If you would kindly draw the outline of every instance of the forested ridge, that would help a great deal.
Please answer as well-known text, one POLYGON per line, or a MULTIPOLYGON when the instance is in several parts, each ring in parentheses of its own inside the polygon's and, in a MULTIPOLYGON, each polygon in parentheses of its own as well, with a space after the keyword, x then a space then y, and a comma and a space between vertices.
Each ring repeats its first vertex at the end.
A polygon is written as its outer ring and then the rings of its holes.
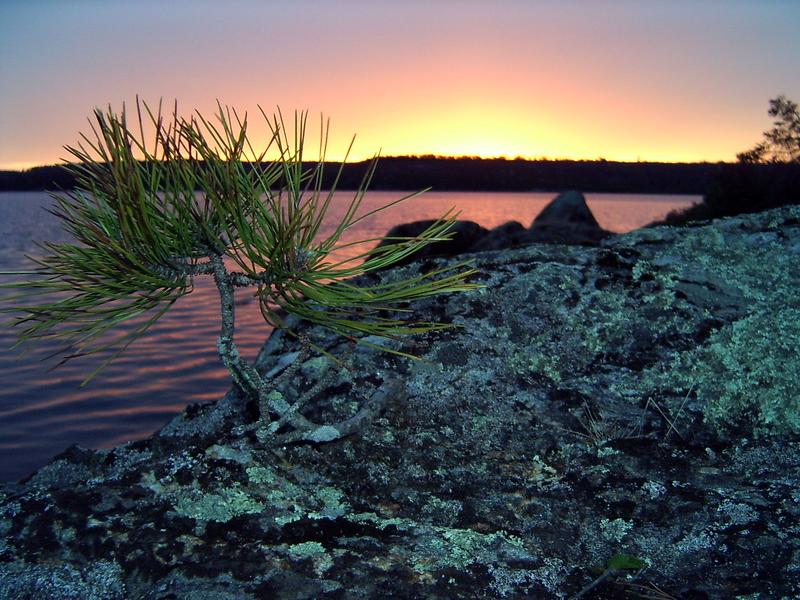
MULTIPOLYGON (((469 157, 454 158, 421 156, 423 157, 391 157, 381 158, 370 189, 377 190, 414 190, 430 187, 438 191, 556 191, 567 189, 576 189, 586 192, 693 194, 703 194, 723 167, 724 163, 673 163, 554 160, 492 159, 469 157)), ((69 189, 74 185, 73 176, 62 166, 42 166, 23 171, 0 171, 0 191, 48 190, 69 189)), ((368 161, 345 163, 338 189, 356 189, 368 166, 368 161)), ((326 179, 332 181, 339 167, 339 163, 326 163, 326 179)))

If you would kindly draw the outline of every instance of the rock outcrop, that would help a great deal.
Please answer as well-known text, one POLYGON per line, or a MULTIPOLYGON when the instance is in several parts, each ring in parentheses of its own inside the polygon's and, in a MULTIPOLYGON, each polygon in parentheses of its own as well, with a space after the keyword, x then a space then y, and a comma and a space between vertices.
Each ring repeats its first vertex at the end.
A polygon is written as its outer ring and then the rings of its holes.
MULTIPOLYGON (((451 257, 471 251, 473 246, 487 234, 488 230, 477 223, 469 220, 457 220, 451 231, 453 235, 452 239, 445 241, 435 242, 426 246, 410 257, 397 264, 407 264, 413 261, 431 257, 451 257)), ((418 236, 436 222, 433 220, 421 220, 395 226, 390 229, 385 236, 388 241, 379 243, 379 247, 391 242, 391 238, 410 238, 418 236)))
MULTIPOLYGON (((636 598, 788 598, 800 596, 800 285, 800 207, 789 207, 688 228, 652 228, 614 237, 595 247, 544 245, 473 255, 482 290, 422 301, 413 307, 424 318, 451 322, 457 327, 422 337, 406 349, 425 359, 412 361, 340 340, 316 328, 305 331, 316 343, 349 365, 346 370, 324 358, 308 359, 281 395, 302 394, 328 373, 329 381, 310 410, 318 417, 347 415, 357 401, 388 380, 401 379, 405 390, 357 435, 331 444, 274 446, 252 432, 253 406, 233 390, 217 403, 191 406, 151 438, 106 451, 72 448, 21 483, 0 491, 0 598, 87 598, 294 598, 568 598, 636 598)), ((278 368, 297 348, 293 338, 276 332, 261 352, 260 369, 278 368)), ((440 264, 430 259, 373 276, 385 279, 440 264)))
POLYGON ((576 191, 568 191, 561 194, 548 204, 534 220, 529 230, 533 241, 541 243, 560 243, 592 245, 613 234, 602 229, 589 208, 583 195, 576 191))
MULTIPOLYGON (((550 202, 534 220, 529 229, 516 221, 511 221, 489 230, 472 221, 458 220, 453 229, 454 237, 450 240, 429 245, 400 264, 405 264, 428 257, 451 257, 465 253, 509 249, 536 243, 587 245, 597 245, 601 240, 612 237, 613 233, 602 229, 589 209, 582 192, 568 191, 560 194, 550 202)), ((413 237, 419 235, 433 224, 434 220, 422 220, 395 226, 386 234, 387 238, 398 237, 413 237)))

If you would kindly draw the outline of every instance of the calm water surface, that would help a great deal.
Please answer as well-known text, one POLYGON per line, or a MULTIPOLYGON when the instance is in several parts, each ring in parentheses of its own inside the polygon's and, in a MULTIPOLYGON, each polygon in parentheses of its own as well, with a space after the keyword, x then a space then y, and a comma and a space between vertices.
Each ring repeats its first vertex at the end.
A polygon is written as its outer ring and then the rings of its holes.
MULTIPOLYGON (((0 480, 20 479, 72 444, 95 448, 105 448, 148 436, 190 403, 217 400, 229 387, 229 378, 214 349, 218 330, 218 297, 209 280, 197 279, 195 292, 180 300, 149 332, 86 387, 78 387, 92 367, 92 360, 77 360, 52 370, 53 361, 43 363, 48 351, 39 347, 13 351, 14 334, 5 327, 0 333, 0 480)), ((429 192, 359 224, 359 229, 350 232, 350 240, 378 237, 397 223, 439 217, 453 205, 461 211, 460 218, 474 220, 488 229, 514 219, 527 226, 554 195, 547 193, 487 193, 429 192)), ((0 193, 0 271, 28 268, 24 255, 37 253, 35 241, 66 241, 55 218, 44 210, 52 202, 47 194, 39 192, 0 193)), ((587 194, 587 202, 602 227, 617 232, 633 230, 701 199, 694 196, 587 194)), ((254 302, 240 291, 236 338, 245 354, 254 357, 269 333, 254 302)), ((402 196, 395 192, 372 192, 365 198, 364 211, 402 196)), ((345 192, 338 194, 330 215, 333 224, 351 196, 345 192)))

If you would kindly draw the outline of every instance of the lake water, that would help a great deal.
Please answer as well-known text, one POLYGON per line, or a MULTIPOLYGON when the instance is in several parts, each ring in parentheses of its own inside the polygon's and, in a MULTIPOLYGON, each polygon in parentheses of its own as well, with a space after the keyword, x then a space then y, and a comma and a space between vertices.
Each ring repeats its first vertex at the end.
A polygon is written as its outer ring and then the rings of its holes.
MULTIPOLYGON (((20 479, 72 444, 95 448, 106 448, 150 435, 190 403, 212 401, 222 396, 229 387, 229 378, 215 350, 218 327, 218 298, 211 282, 198 277, 195 292, 181 299, 149 332, 86 387, 78 387, 92 367, 91 361, 78 359, 52 370, 53 362, 42 362, 47 349, 32 347, 23 352, 11 349, 15 333, 7 328, 0 329, 0 481, 20 479)), ((527 226, 555 194, 545 193, 429 192, 360 223, 347 240, 370 238, 382 235, 394 224, 438 217, 453 205, 461 211, 460 218, 474 220, 488 229, 514 219, 527 226)), ((0 193, 0 271, 29 268, 23 255, 36 253, 35 241, 66 241, 55 218, 44 210, 52 202, 46 193, 36 192, 0 193)), ((663 217, 668 212, 700 201, 700 197, 626 194, 586 194, 587 202, 602 227, 615 232, 629 231, 663 217)), ((255 304, 240 291, 236 339, 245 354, 253 358, 269 333, 255 304)), ((403 196, 396 192, 371 192, 364 201, 364 211, 403 196)), ((345 208, 350 194, 338 193, 330 214, 332 224, 345 208)))

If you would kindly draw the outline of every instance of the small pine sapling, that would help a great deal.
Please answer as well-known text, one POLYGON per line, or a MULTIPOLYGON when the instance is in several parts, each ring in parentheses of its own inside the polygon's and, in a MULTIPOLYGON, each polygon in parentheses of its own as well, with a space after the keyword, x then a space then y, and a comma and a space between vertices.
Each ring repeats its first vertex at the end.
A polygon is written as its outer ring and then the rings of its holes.
MULTIPOLYGON (((234 295, 238 288, 252 288, 267 325, 286 329, 289 315, 354 339, 376 336, 385 339, 439 329, 448 325, 397 318, 404 303, 438 294, 474 289, 466 280, 473 271, 463 264, 444 267, 418 276, 370 286, 353 285, 351 278, 390 266, 432 242, 449 239, 456 214, 451 210, 417 237, 389 239, 389 243, 346 259, 333 258, 334 251, 357 244, 342 240, 345 233, 366 218, 418 194, 409 195, 372 210, 359 212, 377 163, 374 159, 338 223, 326 237, 320 231, 345 166, 343 160, 331 183, 323 178, 329 126, 321 122, 319 159, 312 163, 304 161, 307 113, 295 113, 292 140, 280 112, 270 118, 259 108, 271 131, 266 149, 257 151, 248 136, 248 117, 221 105, 215 119, 209 120, 197 112, 189 119, 153 109, 137 100, 134 126, 125 111, 95 110, 91 135, 83 135, 79 145, 66 148, 74 160, 67 165, 76 178, 75 190, 56 194, 52 212, 75 241, 70 243, 42 243, 29 278, 9 284, 27 301, 9 308, 21 342, 54 340, 62 344, 62 362, 98 352, 107 356, 86 382, 144 333, 181 297, 191 293, 195 277, 212 277, 220 298, 221 329, 216 347, 237 388, 257 399, 260 413, 259 428, 285 441, 330 441, 351 433, 376 412, 391 390, 379 388, 352 418, 328 424, 314 423, 300 412, 308 394, 290 403, 274 392, 276 383, 241 355, 234 339, 235 324, 234 295), (134 318, 135 326, 123 333, 114 333, 120 324, 134 318)), ((306 355, 312 344, 305 335, 297 335, 306 355)), ((297 371, 300 357, 284 373, 297 371)))

